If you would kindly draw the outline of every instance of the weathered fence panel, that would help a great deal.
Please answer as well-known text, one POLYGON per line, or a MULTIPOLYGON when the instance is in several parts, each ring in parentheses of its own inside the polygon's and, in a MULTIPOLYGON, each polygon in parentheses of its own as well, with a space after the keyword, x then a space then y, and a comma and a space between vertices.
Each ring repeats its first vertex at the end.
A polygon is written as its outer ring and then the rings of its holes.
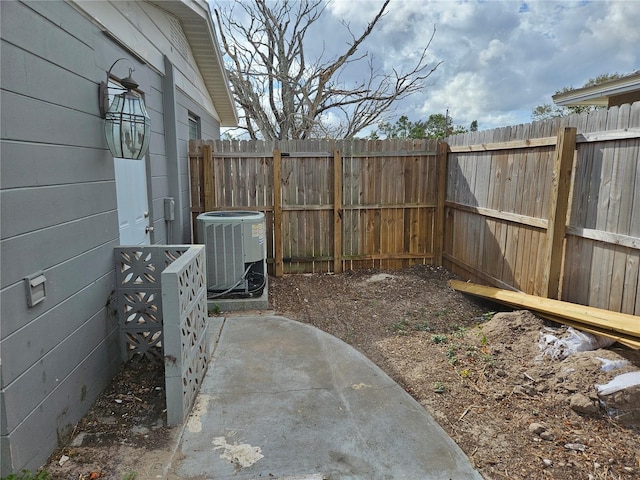
POLYGON ((333 214, 334 192, 333 173, 334 169, 332 148, 327 141, 312 141, 305 150, 309 152, 306 156, 299 153, 283 150, 281 145, 282 156, 281 160, 280 181, 276 188, 280 188, 281 192, 282 224, 273 227, 282 229, 282 253, 287 272, 305 272, 309 263, 313 271, 328 272, 333 266, 333 214))
POLYGON ((640 316, 640 102, 632 106, 626 105, 605 111, 586 119, 585 133, 604 131, 617 132, 619 136, 626 137, 618 140, 610 133, 608 138, 596 135, 587 136, 588 142, 578 143, 572 210, 567 228, 565 277, 563 295, 567 300, 640 316))
POLYGON ((582 115, 489 131, 464 134, 449 138, 449 147, 445 220, 444 265, 465 278, 538 295, 556 297, 569 301, 631 314, 640 314, 640 103, 582 115), (568 126, 577 129, 576 140, 566 136, 568 126))
POLYGON ((255 142, 241 141, 198 141, 190 143, 192 186, 192 213, 194 221, 198 214, 210 210, 258 210, 265 212, 267 227, 267 250, 272 273, 325 272, 364 268, 397 268, 417 263, 433 263, 440 242, 436 236, 438 182, 437 143, 424 140, 365 141, 308 140, 304 141, 255 142))

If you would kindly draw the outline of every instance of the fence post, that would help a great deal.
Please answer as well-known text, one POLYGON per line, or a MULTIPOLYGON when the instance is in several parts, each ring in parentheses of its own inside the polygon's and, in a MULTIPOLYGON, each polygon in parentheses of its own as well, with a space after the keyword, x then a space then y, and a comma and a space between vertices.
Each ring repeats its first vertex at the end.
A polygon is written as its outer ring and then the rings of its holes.
POLYGON ((446 196, 447 174, 447 160, 449 148, 448 144, 443 141, 438 143, 437 156, 437 196, 435 216, 434 260, 436 266, 442 266, 442 261, 444 245, 445 204, 446 196))
POLYGON ((192 231, 192 241, 197 244, 197 224, 196 220, 198 215, 203 212, 203 195, 201 185, 203 175, 201 158, 202 152, 202 140, 189 140, 189 167, 190 183, 191 205, 190 211, 192 231))
POLYGON ((576 148, 576 137, 577 129, 573 127, 564 127, 558 131, 557 141, 555 150, 551 189, 549 203, 548 225, 546 243, 544 268, 542 286, 542 294, 549 298, 558 299, 560 288, 560 280, 564 256, 563 246, 565 235, 568 206, 573 160, 576 148))
POLYGON ((334 218, 334 237, 333 241, 334 245, 334 268, 333 266, 334 273, 342 273, 342 173, 342 156, 340 150, 335 150, 334 153, 334 206, 333 210, 334 218))
POLYGON ((212 148, 210 144, 203 144, 202 150, 203 154, 204 176, 204 208, 206 212, 212 211, 215 207, 214 202, 214 172, 213 163, 212 148))
POLYGON ((274 272, 276 277, 283 277, 283 256, 282 233, 282 205, 281 198, 282 194, 281 189, 281 151, 277 148, 273 150, 273 199, 274 203, 273 207, 274 215, 274 272))

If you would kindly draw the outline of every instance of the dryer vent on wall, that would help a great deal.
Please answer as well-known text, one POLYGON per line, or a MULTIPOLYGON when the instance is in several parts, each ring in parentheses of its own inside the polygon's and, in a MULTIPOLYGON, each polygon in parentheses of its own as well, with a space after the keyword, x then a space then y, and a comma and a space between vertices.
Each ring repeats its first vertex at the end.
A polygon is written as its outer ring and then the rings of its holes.
POLYGON ((203 213, 197 217, 198 242, 205 245, 207 268, 207 287, 210 293, 209 298, 222 298, 249 297, 261 295, 266 284, 266 263, 265 218, 263 213, 247 211, 218 211, 203 213))

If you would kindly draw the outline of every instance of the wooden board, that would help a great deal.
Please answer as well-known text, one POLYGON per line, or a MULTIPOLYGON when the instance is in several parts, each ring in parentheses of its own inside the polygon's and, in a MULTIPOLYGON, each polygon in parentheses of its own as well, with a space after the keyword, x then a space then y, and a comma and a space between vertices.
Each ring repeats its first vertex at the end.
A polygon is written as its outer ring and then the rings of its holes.
POLYGON ((573 324, 583 325, 587 328, 595 329, 603 335, 614 336, 638 343, 640 349, 640 317, 606 310, 527 294, 454 280, 450 280, 450 284, 455 290, 506 304, 514 307, 527 309, 543 315, 548 318, 553 318, 560 322, 567 320, 573 324))

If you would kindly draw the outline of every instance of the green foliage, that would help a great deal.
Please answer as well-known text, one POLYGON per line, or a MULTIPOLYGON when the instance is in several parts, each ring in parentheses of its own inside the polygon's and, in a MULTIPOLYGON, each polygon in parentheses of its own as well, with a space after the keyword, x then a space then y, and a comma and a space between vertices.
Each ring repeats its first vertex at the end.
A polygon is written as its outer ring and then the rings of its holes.
POLYGON ((399 335, 406 335, 408 331, 409 325, 408 321, 405 319, 403 319, 391 325, 390 329, 394 334, 399 335))
POLYGON ((448 308, 443 310, 439 310, 433 313, 433 316, 437 318, 439 317, 446 316, 444 317, 448 316, 449 312, 448 308))
POLYGON ((439 393, 440 394, 445 392, 445 386, 442 382, 438 381, 434 382, 434 389, 435 393, 439 393))
POLYGON ((566 108, 549 104, 545 104, 541 105, 537 105, 532 112, 532 120, 544 120, 564 116, 567 110, 566 108))
MULTIPOLYGON (((407 116, 403 115, 393 124, 386 122, 379 123, 378 128, 381 132, 375 131, 370 136, 371 139, 385 138, 418 139, 426 138, 433 139, 441 139, 447 136, 467 132, 466 128, 459 125, 453 125, 453 118, 440 114, 431 114, 426 121, 421 120, 413 121, 409 120, 407 116)), ((471 123, 471 131, 476 131, 478 127, 477 119, 471 123)))
POLYGON ((448 339, 447 335, 443 334, 435 334, 430 337, 431 341, 436 344, 446 343, 448 339))
MULTIPOLYGON (((421 121, 413 122, 409 120, 407 116, 403 115, 397 120, 395 124, 391 124, 387 122, 383 122, 379 123, 378 127, 386 138, 399 138, 403 139, 412 138, 426 138, 426 122, 421 121)), ((376 131, 376 138, 378 138, 376 131)))
POLYGON ((496 360, 494 356, 490 354, 486 353, 484 353, 483 352, 482 359, 487 365, 492 367, 495 366, 496 362, 496 360))
POLYGON ((482 317, 484 321, 488 321, 491 320, 496 313, 495 311, 489 311, 482 314, 482 317))
POLYGON ((453 336, 457 338, 462 338, 465 336, 467 329, 463 326, 459 325, 455 325, 457 326, 454 326, 453 336))
POLYGON ((346 343, 351 344, 353 339, 355 335, 354 331, 351 329, 350 328, 344 336, 344 339, 343 339, 346 343))
POLYGON ((214 304, 210 310, 209 313, 213 315, 220 315, 221 311, 221 309, 219 305, 218 304, 214 304))
POLYGON ((478 353, 478 348, 474 345, 467 345, 466 350, 466 356, 471 359, 473 359, 477 357, 478 353))
POLYGON ((431 331, 431 327, 428 321, 424 320, 415 324, 414 325, 414 329, 417 331, 422 331, 427 332, 431 331))
POLYGON ((450 345, 447 349, 447 350, 445 354, 448 360, 451 365, 456 365, 458 361, 457 354, 457 349, 455 345, 450 345))
POLYGON ((625 76, 615 72, 611 74, 603 74, 599 75, 594 78, 588 80, 582 87, 589 87, 597 85, 606 82, 606 81, 618 79, 625 76))

